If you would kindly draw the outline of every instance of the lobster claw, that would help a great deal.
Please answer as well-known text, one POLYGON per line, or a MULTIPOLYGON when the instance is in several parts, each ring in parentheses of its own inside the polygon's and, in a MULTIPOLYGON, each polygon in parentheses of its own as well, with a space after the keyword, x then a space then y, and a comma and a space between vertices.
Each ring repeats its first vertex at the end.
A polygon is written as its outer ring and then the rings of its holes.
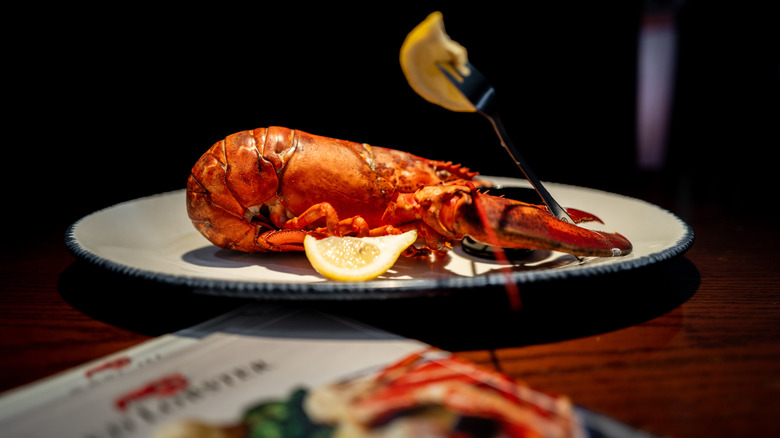
MULTIPOLYGON (((514 200, 480 193, 473 186, 451 186, 425 187, 414 196, 422 208, 422 220, 441 233, 453 238, 461 238, 466 235, 480 242, 506 248, 530 248, 564 252, 578 256, 592 256, 607 257, 625 255, 631 252, 632 244, 621 234, 591 230, 560 220, 543 207, 514 200)), ((574 209, 567 209, 575 222, 579 223, 592 221, 601 222, 596 216, 574 209)))

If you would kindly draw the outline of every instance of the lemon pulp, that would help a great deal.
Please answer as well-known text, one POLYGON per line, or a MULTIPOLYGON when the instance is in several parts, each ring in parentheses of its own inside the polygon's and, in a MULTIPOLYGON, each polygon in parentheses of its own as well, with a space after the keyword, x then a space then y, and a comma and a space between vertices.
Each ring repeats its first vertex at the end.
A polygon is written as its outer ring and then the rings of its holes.
POLYGON ((416 229, 401 234, 360 238, 348 236, 342 237, 332 236, 320 239, 310 235, 304 237, 304 247, 306 255, 315 270, 327 278, 340 281, 365 281, 378 277, 391 268, 403 251, 415 242, 417 238, 416 229))
POLYGON ((340 269, 357 269, 368 265, 380 255, 380 251, 377 245, 367 242, 360 238, 346 237, 342 240, 331 238, 326 238, 320 244, 325 257, 332 261, 332 263, 340 269))
POLYGON ((429 15, 407 35, 402 45, 400 53, 400 62, 403 73, 413 90, 422 97, 432 103, 436 104, 452 111, 463 112, 475 112, 475 108, 446 77, 438 68, 438 64, 450 69, 454 69, 453 73, 462 76, 468 76, 470 71, 467 65, 467 50, 461 45, 450 38, 445 32, 442 13, 437 11, 429 15))

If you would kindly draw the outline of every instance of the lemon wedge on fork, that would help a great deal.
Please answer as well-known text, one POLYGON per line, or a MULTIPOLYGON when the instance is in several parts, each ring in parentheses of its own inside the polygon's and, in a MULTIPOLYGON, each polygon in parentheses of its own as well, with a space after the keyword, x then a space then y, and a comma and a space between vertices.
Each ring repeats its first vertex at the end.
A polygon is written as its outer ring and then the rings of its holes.
POLYGON ((306 256, 315 270, 327 278, 339 281, 364 281, 373 279, 383 274, 391 268, 403 251, 417 240, 417 230, 411 230, 401 234, 372 237, 330 236, 323 238, 318 238, 308 234, 304 239, 304 248, 306 256))
POLYGON ((455 112, 476 112, 475 107, 449 81, 439 69, 438 64, 449 69, 457 76, 467 76, 471 73, 467 65, 467 50, 461 45, 450 38, 445 32, 442 13, 437 11, 432 13, 409 33, 403 42, 400 53, 400 62, 403 73, 413 90, 422 97, 430 102, 455 112))

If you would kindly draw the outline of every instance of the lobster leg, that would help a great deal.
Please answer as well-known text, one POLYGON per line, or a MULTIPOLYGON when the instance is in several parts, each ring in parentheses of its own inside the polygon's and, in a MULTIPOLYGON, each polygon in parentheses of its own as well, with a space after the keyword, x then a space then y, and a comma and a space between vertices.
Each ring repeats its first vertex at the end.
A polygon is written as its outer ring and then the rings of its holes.
MULTIPOLYGON (((480 242, 508 248, 528 248, 550 250, 564 252, 579 256, 596 256, 605 257, 629 254, 633 247, 628 240, 619 234, 590 230, 558 219, 542 207, 505 198, 481 194, 473 187, 463 186, 424 187, 415 194, 415 200, 420 204, 422 219, 445 236, 459 238, 467 235, 480 242), (486 226, 491 228, 493 232, 486 231, 486 226), (484 217, 480 214, 480 210, 484 211, 484 217), (481 208, 476 207, 478 201, 481 208)), ((591 215, 571 209, 578 222, 599 220, 591 215)))
POLYGON ((283 224, 283 228, 288 229, 304 229, 308 227, 321 219, 325 219, 325 227, 318 232, 322 233, 324 230, 328 235, 339 236, 346 234, 362 237, 369 235, 370 230, 366 221, 361 216, 356 216, 343 220, 339 220, 336 210, 328 202, 323 202, 312 206, 305 211, 300 215, 287 221, 283 224))
POLYGON ((303 242, 306 232, 302 230, 270 230, 262 233, 256 238, 256 245, 264 251, 273 252, 304 251, 303 242))

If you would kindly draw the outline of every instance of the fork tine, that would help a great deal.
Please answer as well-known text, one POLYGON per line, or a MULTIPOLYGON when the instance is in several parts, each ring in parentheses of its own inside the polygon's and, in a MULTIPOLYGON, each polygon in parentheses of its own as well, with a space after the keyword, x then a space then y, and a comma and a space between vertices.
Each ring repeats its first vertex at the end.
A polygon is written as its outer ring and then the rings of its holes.
POLYGON ((469 62, 467 61, 465 65, 470 71, 469 77, 472 77, 476 81, 480 81, 486 88, 493 89, 492 85, 490 83, 485 75, 483 74, 475 67, 469 62))
POLYGON ((437 67, 457 89, 465 96, 464 83, 465 85, 465 77, 461 76, 457 76, 450 71, 447 67, 448 66, 454 70, 454 65, 453 67, 451 63, 446 65, 438 61, 436 64, 437 67))
MULTIPOLYGON (((481 73, 469 63, 467 61, 466 65, 470 70, 470 76, 456 76, 447 68, 441 63, 437 63, 438 68, 448 79, 475 107, 479 111, 490 115, 495 109, 496 105, 495 100, 495 91, 493 87, 481 73)), ((449 67, 455 70, 453 65, 449 63, 449 67)))

